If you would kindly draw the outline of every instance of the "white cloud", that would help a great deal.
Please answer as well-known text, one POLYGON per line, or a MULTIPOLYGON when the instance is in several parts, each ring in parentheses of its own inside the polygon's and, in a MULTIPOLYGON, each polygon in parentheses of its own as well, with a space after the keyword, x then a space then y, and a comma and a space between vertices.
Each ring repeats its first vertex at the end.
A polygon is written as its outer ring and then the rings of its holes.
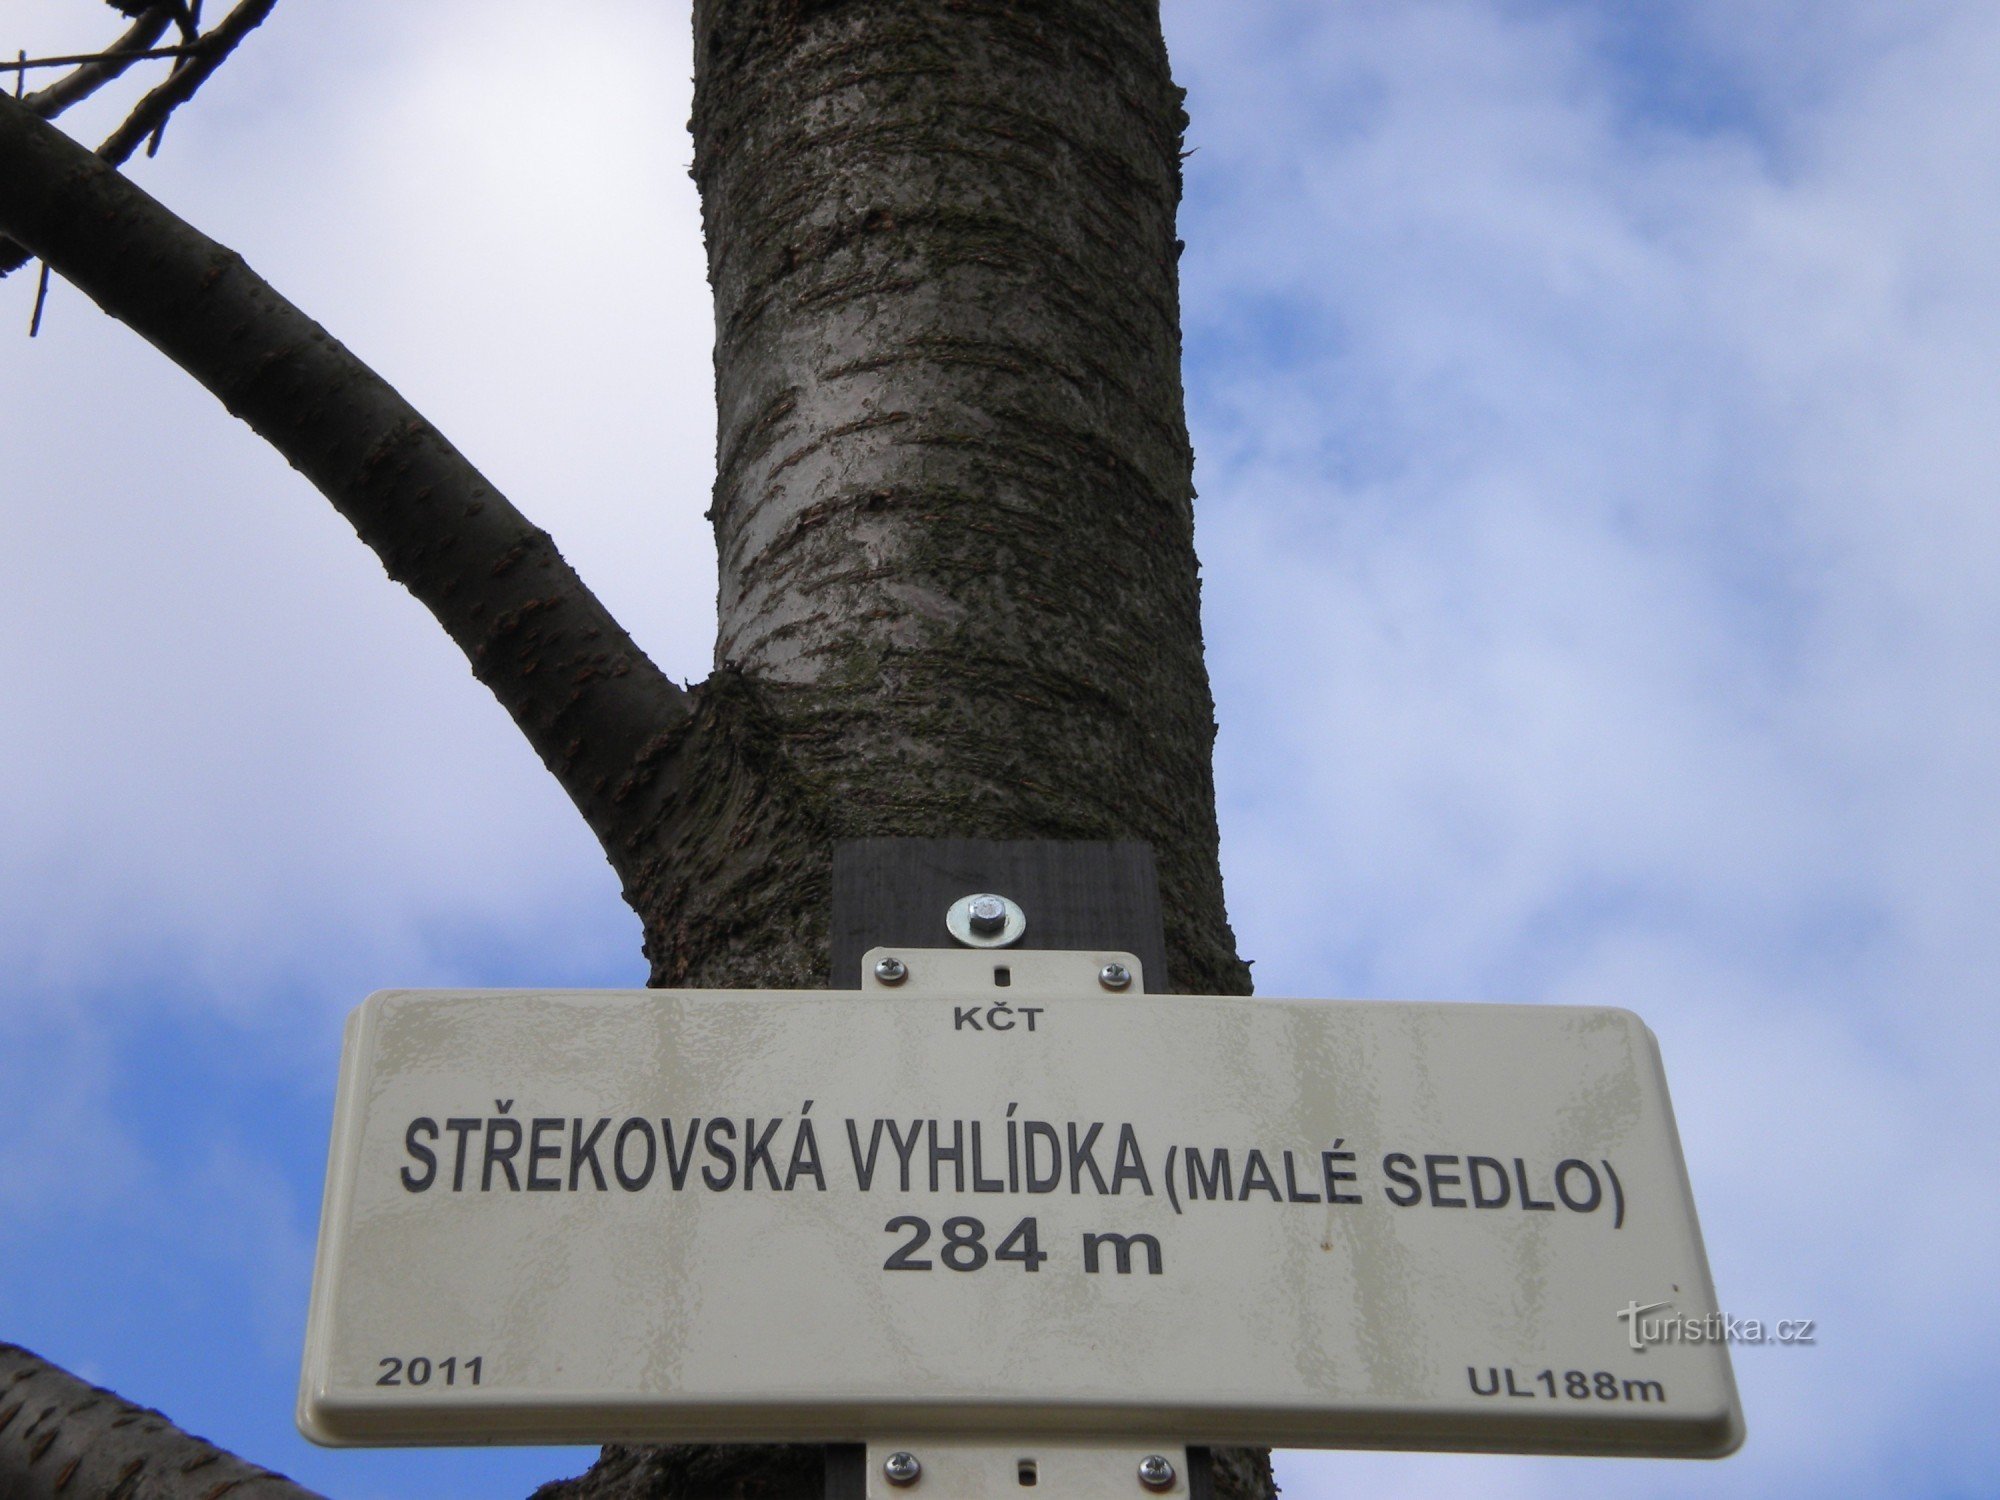
POLYGON ((1768 7, 1651 15, 1625 39, 1590 7, 1291 7, 1263 31, 1218 12, 1178 13, 1194 123, 1187 269, 1193 397, 1233 915, 1265 989, 1629 1004, 1661 1030, 1724 1303, 1823 1318, 1823 1347, 1741 1357, 1752 1445, 1721 1468, 1295 1458, 1291 1492, 1618 1492, 1873 1492, 1906 1461, 1912 1430, 1947 1448, 1952 1392, 1990 1373, 2000 1307, 1974 1262, 1992 1214, 1963 1187, 1990 1174, 1994 856, 2000 600, 1994 589, 2000 400, 1989 377, 2000 289, 1990 255, 2000 211, 1983 187, 2000 131, 1991 89, 2000 25, 1986 7, 1768 7), (1681 108, 1658 76, 1693 55, 1730 108, 1681 108))
MULTIPOLYGON (((1839 1492, 1990 1486, 1996 1457, 1969 1420, 2000 1321, 1981 1261, 1993 1223, 1995 890, 2000 434, 2000 272, 1990 163, 2000 151, 2000 12, 1966 1, 1599 6, 1442 3, 1169 7, 1170 40, 1194 113, 1184 275, 1232 912, 1265 991, 1607 1002, 1635 1007, 1660 1031, 1724 1303, 1750 1315, 1820 1317, 1821 1347, 1741 1355, 1751 1446, 1720 1467, 1368 1455, 1287 1459, 1287 1494, 1839 1492)), ((318 1088, 339 1013, 375 983, 457 978, 509 941, 534 980, 636 964, 636 931, 588 834, 447 643, 295 476, 152 353, 58 286, 42 340, 0 356, 1 545, 16 562, 0 616, 0 1128, 6 1221, 130 1226, 120 1194, 206 1192, 244 1247, 221 1271, 267 1300, 245 1342, 281 1338, 299 1195, 250 1110, 168 1173, 129 1096, 139 1015, 221 1017, 266 1077, 318 1088)), ((670 672, 701 675, 711 636, 709 319, 687 164, 685 17, 632 1, 562 16, 519 4, 373 4, 283 7, 136 175, 377 364, 543 525, 670 672)), ((8 14, 25 46, 66 44, 76 5, 41 0, 8 14)), ((206 1264, 167 1234, 175 1268, 206 1264)))
MULTIPOLYGON (((55 977, 102 973, 122 946, 181 948, 225 990, 257 982, 338 934, 373 948, 382 973, 434 972, 412 948, 423 925, 460 912, 507 924, 520 912, 616 903, 616 883, 565 800, 424 612, 394 588, 321 498, 158 356, 58 285, 42 339, 16 348, 0 371, 11 430, 5 545, 32 560, 0 624, 9 713, 0 724, 0 865, 19 892, 1 926, 16 962, 55 977)), ((684 129, 687 83, 661 90, 654 49, 687 45, 676 19, 628 4, 555 28, 529 7, 377 6, 332 32, 282 8, 136 175, 165 202, 229 244, 394 381, 542 525, 670 672, 700 676, 712 637, 713 561, 702 512, 713 458, 707 303, 684 129)), ((636 922, 621 941, 636 976, 636 922)))

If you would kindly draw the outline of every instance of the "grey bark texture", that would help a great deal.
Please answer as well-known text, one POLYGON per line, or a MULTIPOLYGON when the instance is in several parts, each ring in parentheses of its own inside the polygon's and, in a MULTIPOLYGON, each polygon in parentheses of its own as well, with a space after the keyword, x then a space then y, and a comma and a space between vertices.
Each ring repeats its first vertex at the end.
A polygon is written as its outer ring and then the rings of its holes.
MULTIPOLYGON (((686 694, 665 681, 535 529, 385 383, 242 264, 20 106, 0 98, 0 227, 190 371, 313 481, 456 640, 595 830, 640 917, 654 984, 819 987, 827 976, 832 848, 842 838, 1139 839, 1156 851, 1171 976, 1188 993, 1248 993, 1223 908, 1210 760, 1214 726, 1200 636, 1189 453, 1179 372, 1176 216, 1183 110, 1167 66, 1156 0, 695 0, 695 148, 717 321, 719 615, 715 673, 686 694)), ((819 1500, 818 1448, 610 1447, 589 1474, 538 1491, 543 1500, 819 1500)), ((1274 1493, 1265 1454, 1217 1449, 1217 1494, 1238 1500, 1274 1493)))
POLYGON ((640 905, 656 982, 816 984, 825 964, 828 872, 833 839, 884 835, 1145 839, 1158 853, 1173 973, 1189 992, 1247 992, 1223 911, 1210 763, 1214 714, 1201 652, 1191 478, 1180 383, 1175 220, 1183 114, 1152 1, 697 0, 694 136, 717 321, 718 471, 712 514, 721 562, 716 674, 702 690, 684 784, 702 788, 703 806, 662 826, 657 871, 640 905))
MULTIPOLYGON (((1147 840, 1158 856, 1171 972, 1185 993, 1248 993, 1223 908, 1211 767, 1214 715, 1201 646, 1190 451, 1181 400, 1176 227, 1184 110, 1169 71, 1155 0, 695 0, 695 157, 717 321, 718 471, 712 511, 720 568, 715 675, 695 690, 696 716, 670 754, 682 796, 665 798, 639 903, 655 984, 817 987, 825 974, 833 842, 880 836, 1147 840)), ((822 1472, 814 1450, 613 1447, 587 1476, 541 1490, 537 1500, 818 1496, 822 1472)), ((1267 1454, 1226 1448, 1217 1452, 1217 1493, 1238 1500, 1274 1494, 1267 1454)))
POLYGON ((85 1383, 18 1346, 0 1342, 0 1495, 7 1500, 258 1500, 323 1500, 285 1477, 257 1467, 179 1429, 159 1413, 136 1406, 110 1392, 85 1383))

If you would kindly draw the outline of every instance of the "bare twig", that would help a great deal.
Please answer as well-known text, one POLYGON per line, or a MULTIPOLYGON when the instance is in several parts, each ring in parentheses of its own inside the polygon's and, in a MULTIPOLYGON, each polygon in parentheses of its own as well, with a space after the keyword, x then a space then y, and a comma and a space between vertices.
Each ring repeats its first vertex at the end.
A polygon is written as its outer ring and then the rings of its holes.
POLYGON ((38 336, 50 282, 50 269, 47 263, 43 262, 40 269, 36 295, 31 317, 28 336, 32 338, 38 336))
POLYGON ((148 8, 116 42, 100 53, 29 59, 23 54, 15 64, 1 65, 17 72, 17 81, 27 70, 60 66, 75 66, 75 72, 26 97, 27 106, 45 119, 53 117, 116 78, 137 62, 180 53, 182 47, 158 48, 154 45, 174 19, 175 5, 163 4, 148 8))
MULTIPOLYGON (((147 47, 143 50, 124 51, 123 40, 100 52, 29 58, 24 51, 17 51, 17 61, 0 62, 0 72, 23 72, 56 67, 94 64, 116 59, 122 64, 183 56, 197 49, 191 44, 177 44, 164 47, 147 47)), ((164 30, 165 23, 162 19, 160 30, 164 30)), ((142 16, 141 25, 146 23, 142 16)))
MULTIPOLYGON (((142 141, 156 138, 175 109, 198 90, 247 34, 263 22, 275 6, 277 0, 242 0, 214 27, 181 48, 161 50, 177 60, 170 76, 141 99, 127 118, 98 148, 97 155, 115 166, 127 160, 142 141)), ((11 240, 0 240, 0 276, 5 276, 26 263, 30 253, 11 240)), ((147 13, 164 12, 165 19, 191 18, 194 13, 168 3, 147 13)), ((132 31, 118 45, 132 39, 132 31)))
MULTIPOLYGON (((197 41, 199 36, 199 22, 202 0, 189 0, 178 4, 178 20, 184 40, 190 43, 197 41)), ((148 158, 155 157, 162 142, 167 122, 164 117, 154 127, 147 141, 146 154, 148 158)), ((181 73, 189 65, 184 54, 175 60, 169 78, 181 73)))
POLYGON ((120 164, 205 82, 247 34, 263 22, 276 4, 276 0, 242 0, 231 12, 193 44, 193 50, 171 76, 142 99, 122 125, 98 147, 97 154, 112 165, 120 164))

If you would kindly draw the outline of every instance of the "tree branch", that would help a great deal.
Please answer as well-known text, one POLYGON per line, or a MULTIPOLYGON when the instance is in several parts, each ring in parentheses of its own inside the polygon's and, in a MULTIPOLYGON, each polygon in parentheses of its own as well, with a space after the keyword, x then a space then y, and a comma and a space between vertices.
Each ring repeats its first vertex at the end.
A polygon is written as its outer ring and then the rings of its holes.
MULTIPOLYGON (((222 21, 195 40, 177 61, 168 78, 144 96, 118 128, 99 147, 96 154, 112 166, 124 162, 141 143, 162 129, 175 109, 190 98, 229 55, 246 34, 264 22, 277 0, 242 0, 222 21)), ((23 246, 0 243, 0 278, 24 265, 33 252, 23 246)))
POLYGON ((320 1496, 183 1431, 159 1413, 130 1404, 113 1393, 85 1383, 19 1346, 0 1342, 0 1493, 12 1500, 76 1500, 81 1497, 144 1496, 151 1500, 207 1500, 227 1494, 233 1500, 323 1500, 320 1496))
POLYGON ((690 716, 684 694, 655 667, 558 553, 548 536, 529 522, 392 387, 252 271, 239 255, 199 233, 98 158, 9 98, 0 95, 0 227, 204 385, 313 483, 456 642, 578 807, 630 889, 634 854, 627 844, 643 802, 670 794, 652 761, 660 739, 690 716))
POLYGON ((52 118, 123 74, 133 64, 154 55, 151 48, 172 21, 172 6, 158 4, 140 15, 127 32, 105 51, 82 61, 82 65, 45 87, 25 97, 22 104, 44 119, 52 118))
POLYGON ((194 40, 164 82, 148 93, 107 140, 99 146, 97 155, 115 165, 124 162, 138 145, 161 130, 174 110, 189 99, 247 35, 266 19, 277 0, 242 0, 221 22, 194 40))

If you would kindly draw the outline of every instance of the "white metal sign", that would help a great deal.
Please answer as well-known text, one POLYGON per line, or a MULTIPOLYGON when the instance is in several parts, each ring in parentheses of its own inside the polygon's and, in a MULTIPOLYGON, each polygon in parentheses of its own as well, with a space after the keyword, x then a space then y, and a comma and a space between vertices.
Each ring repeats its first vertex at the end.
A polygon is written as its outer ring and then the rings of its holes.
POLYGON ((383 991, 349 1021, 298 1415, 308 1436, 332 1444, 791 1439, 1038 1433, 1069 1438, 1716 1456, 1740 1443, 1742 1422, 1726 1351, 1716 1343, 1634 1347, 1627 1307, 1665 1302, 1693 1320, 1717 1311, 1654 1040, 1635 1015, 1610 1009, 1248 999, 1112 993, 1099 972, 1129 954, 904 951, 905 977, 855 992, 383 991))

